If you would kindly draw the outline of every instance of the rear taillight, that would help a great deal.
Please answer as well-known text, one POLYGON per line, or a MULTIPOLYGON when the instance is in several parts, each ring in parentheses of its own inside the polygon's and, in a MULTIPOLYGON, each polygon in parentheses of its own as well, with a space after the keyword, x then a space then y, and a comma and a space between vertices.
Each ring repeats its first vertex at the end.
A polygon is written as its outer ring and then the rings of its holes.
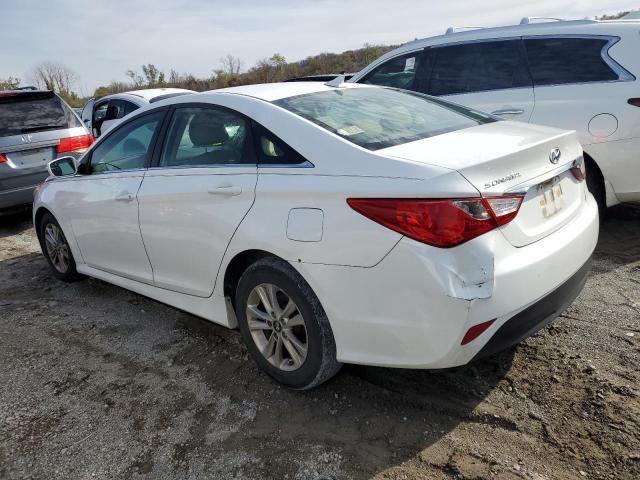
POLYGON ((577 180, 581 182, 586 180, 586 169, 584 159, 583 157, 579 157, 574 161, 570 170, 573 175, 577 180))
POLYGON ((94 140, 92 134, 86 134, 78 136, 65 138, 61 138, 58 145, 56 150, 58 154, 61 153, 76 151, 82 151, 87 149, 92 144, 94 140))
POLYGON ((418 241, 438 247, 447 248, 453 247, 479 236, 511 221, 517 214, 523 199, 522 195, 482 198, 440 199, 429 200, 421 199, 375 199, 351 198, 346 201, 355 210, 366 217, 384 226, 418 241))
POLYGON ((7 159, 5 155, 1 153, 0 154, 0 164, 8 162, 7 161, 7 159))
POLYGON ((628 98, 628 103, 633 106, 640 107, 640 98, 630 98, 629 100, 628 98))

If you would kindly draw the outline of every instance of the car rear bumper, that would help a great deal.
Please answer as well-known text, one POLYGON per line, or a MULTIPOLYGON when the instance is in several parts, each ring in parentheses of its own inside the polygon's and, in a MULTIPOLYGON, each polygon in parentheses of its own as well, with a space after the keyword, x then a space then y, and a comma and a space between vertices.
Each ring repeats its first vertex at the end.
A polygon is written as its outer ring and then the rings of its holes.
POLYGON ((575 300, 582 290, 587 280, 591 267, 591 257, 571 278, 555 290, 503 323, 479 352, 475 355, 474 360, 492 355, 518 343, 542 329, 559 316, 575 300))
POLYGON ((570 222, 550 235, 532 244, 518 248, 511 245, 500 231, 493 231, 452 249, 437 249, 404 237, 379 264, 370 268, 347 267, 313 264, 293 263, 313 288, 327 313, 336 341, 338 359, 342 362, 406 368, 442 368, 462 365, 477 357, 495 335, 500 335, 483 354, 497 348, 499 343, 517 342, 561 313, 578 294, 584 283, 590 258, 597 242, 599 224, 596 202, 588 194, 585 203, 570 222), (471 342, 461 346, 463 337, 470 327, 494 319, 490 327, 471 342), (545 298, 554 300, 548 311, 545 307, 545 298), (506 335, 512 329, 518 333, 506 335))
POLYGON ((0 211, 9 210, 26 205, 30 205, 33 201, 33 192, 38 185, 36 184, 5 191, 0 191, 0 211))

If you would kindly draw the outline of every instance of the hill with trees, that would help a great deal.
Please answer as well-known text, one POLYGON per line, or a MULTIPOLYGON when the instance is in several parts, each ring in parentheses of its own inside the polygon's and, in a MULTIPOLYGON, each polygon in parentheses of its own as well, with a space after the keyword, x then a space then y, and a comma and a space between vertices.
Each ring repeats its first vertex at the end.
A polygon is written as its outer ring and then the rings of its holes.
POLYGON ((206 78, 198 78, 189 73, 179 73, 172 69, 167 73, 161 71, 153 64, 142 65, 140 70, 127 70, 128 81, 111 81, 108 85, 99 87, 94 91, 94 96, 99 97, 132 89, 168 87, 183 88, 201 91, 240 85, 283 81, 291 78, 310 75, 348 72, 355 73, 383 54, 397 47, 396 45, 385 46, 366 45, 362 48, 338 53, 325 53, 308 57, 302 61, 288 62, 280 53, 274 53, 271 57, 258 60, 254 66, 243 72, 243 61, 230 54, 222 57, 218 68, 214 69, 211 76, 206 78))

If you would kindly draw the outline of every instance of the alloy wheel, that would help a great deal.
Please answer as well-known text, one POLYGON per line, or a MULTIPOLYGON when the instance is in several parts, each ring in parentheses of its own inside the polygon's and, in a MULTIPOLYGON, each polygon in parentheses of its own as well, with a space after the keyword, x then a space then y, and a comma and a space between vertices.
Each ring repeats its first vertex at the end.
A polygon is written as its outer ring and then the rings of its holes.
POLYGON ((308 350, 308 343, 306 326, 301 312, 289 295, 280 288, 272 284, 265 283, 256 286, 251 292, 247 300, 246 314, 249 331, 256 346, 265 359, 274 366, 284 371, 293 371, 299 369, 304 363, 308 350))
POLYGON ((62 274, 66 273, 69 267, 70 261, 70 256, 69 247, 63 234, 59 227, 52 223, 48 223, 45 229, 45 243, 48 255, 55 269, 62 274))

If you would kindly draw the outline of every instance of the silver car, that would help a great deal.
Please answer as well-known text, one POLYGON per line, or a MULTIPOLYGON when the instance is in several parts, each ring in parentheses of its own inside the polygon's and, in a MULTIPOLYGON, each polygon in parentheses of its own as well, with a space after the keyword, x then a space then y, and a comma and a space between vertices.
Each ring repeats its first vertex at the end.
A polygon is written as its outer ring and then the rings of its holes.
POLYGON ((11 211, 18 207, 32 203, 34 189, 48 176, 47 163, 60 155, 78 157, 93 143, 93 138, 79 118, 63 100, 51 91, 33 90, 0 91, 0 215, 11 211))

